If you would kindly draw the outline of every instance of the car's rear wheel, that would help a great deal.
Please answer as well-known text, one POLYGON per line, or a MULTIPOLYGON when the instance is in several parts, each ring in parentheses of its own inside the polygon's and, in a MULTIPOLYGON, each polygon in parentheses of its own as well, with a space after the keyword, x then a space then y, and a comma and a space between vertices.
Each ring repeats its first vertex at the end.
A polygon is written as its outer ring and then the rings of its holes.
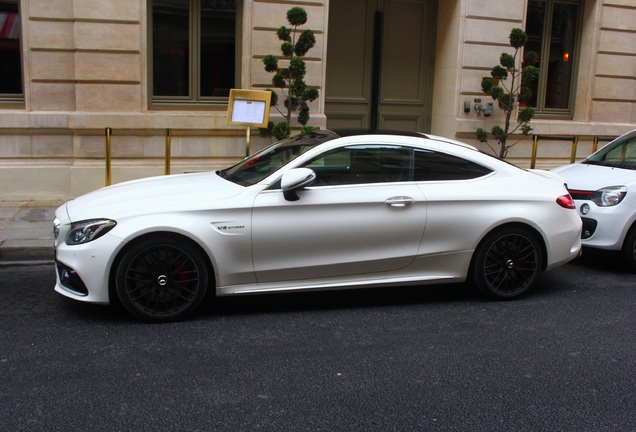
POLYGON ((519 227, 510 227, 493 232, 486 237, 477 249, 472 268, 472 279, 479 291, 492 298, 501 299, 511 299, 524 293, 533 285, 541 269, 542 252, 536 237, 529 230, 519 227))
POLYGON ((204 259, 198 249, 182 238, 170 236, 163 236, 155 238, 149 238, 136 244, 124 254, 116 270, 116 288, 119 299, 125 308, 136 317, 152 322, 163 322, 181 319, 193 312, 200 304, 206 293, 208 282, 208 270, 204 259))
POLYGON ((628 234, 624 242, 622 250, 623 260, 625 264, 631 271, 636 272, 636 227, 632 227, 631 231, 628 234))

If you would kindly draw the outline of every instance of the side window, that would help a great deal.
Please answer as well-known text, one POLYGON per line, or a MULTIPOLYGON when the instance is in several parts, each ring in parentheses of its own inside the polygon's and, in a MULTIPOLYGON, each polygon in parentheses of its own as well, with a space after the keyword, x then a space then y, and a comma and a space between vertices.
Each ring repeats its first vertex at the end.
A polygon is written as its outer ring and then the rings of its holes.
POLYGON ((378 183, 408 181, 412 179, 412 149, 398 146, 382 146, 363 145, 359 146, 352 146, 335 150, 322 155, 309 162, 305 166, 315 171, 317 176, 314 186, 358 184, 378 183))
POLYGON ((461 158, 446 154, 437 152, 421 150, 415 150, 415 157, 414 180, 419 181, 465 180, 481 177, 492 172, 490 169, 483 166, 461 158))
POLYGON ((18 5, 18 0, 2 0, 0 6, 0 104, 21 104, 24 100, 22 85, 21 40, 21 26, 18 5))
POLYGON ((608 152, 605 158, 605 161, 610 161, 616 163, 622 163, 629 162, 631 167, 636 161, 636 138, 632 138, 632 139, 625 142, 624 144, 619 146, 608 152))

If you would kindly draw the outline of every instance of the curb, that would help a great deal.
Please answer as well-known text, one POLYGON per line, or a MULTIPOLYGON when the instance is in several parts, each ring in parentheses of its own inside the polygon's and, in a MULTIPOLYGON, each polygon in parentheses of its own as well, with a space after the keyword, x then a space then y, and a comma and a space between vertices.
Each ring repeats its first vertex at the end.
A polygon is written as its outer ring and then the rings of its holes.
POLYGON ((27 244, 32 242, 27 240, 23 240, 19 242, 21 244, 14 244, 10 239, 0 244, 0 262, 40 261, 54 261, 53 242, 46 246, 42 245, 42 242, 36 241, 32 241, 34 244, 27 244))

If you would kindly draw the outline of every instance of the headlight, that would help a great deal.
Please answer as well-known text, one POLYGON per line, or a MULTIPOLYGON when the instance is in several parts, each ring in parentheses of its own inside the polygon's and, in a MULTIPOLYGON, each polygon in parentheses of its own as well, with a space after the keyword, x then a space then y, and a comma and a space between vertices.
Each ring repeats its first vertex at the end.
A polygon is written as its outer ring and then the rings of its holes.
POLYGON ((600 189, 593 195, 592 201, 599 206, 603 207, 614 206, 620 203, 624 198, 627 193, 627 188, 624 186, 613 186, 600 189))
POLYGON ((59 236, 60 230, 60 222, 56 217, 53 222, 53 229, 54 239, 57 240, 59 236))
POLYGON ((66 239, 66 244, 70 245, 74 245, 86 243, 96 239, 102 236, 112 229, 116 225, 116 221, 105 219, 98 219, 94 220, 89 220, 76 222, 71 224, 71 229, 66 239))

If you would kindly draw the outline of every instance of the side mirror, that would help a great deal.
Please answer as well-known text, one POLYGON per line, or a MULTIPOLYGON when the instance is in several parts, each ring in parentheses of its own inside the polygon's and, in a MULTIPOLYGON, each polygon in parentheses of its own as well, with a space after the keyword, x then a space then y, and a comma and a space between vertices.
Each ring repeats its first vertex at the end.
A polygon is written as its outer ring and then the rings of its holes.
POLYGON ((312 184, 316 180, 316 175, 314 171, 308 168, 297 168, 289 171, 284 174, 281 180, 281 186, 285 199, 289 201, 297 201, 299 198, 297 191, 312 184))

